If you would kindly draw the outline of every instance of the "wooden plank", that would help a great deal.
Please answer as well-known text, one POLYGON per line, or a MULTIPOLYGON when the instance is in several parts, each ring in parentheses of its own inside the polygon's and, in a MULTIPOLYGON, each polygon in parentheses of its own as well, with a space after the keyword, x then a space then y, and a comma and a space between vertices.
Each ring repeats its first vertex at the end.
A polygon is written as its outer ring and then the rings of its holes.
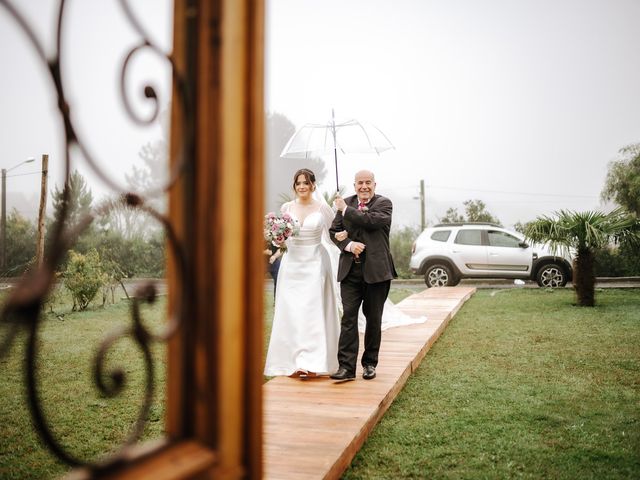
MULTIPOLYGON (((207 471, 215 471, 217 456, 213 450, 195 441, 184 441, 174 443, 153 451, 153 454, 142 455, 138 458, 134 448, 130 449, 132 458, 128 458, 129 463, 123 463, 122 467, 100 476, 105 480, 173 480, 196 477, 207 471)), ((66 476, 64 480, 87 480, 95 477, 95 473, 87 469, 76 469, 70 474, 66 476)))
POLYGON ((377 377, 371 381, 363 381, 358 367, 356 381, 337 385, 327 377, 304 380, 281 377, 274 378, 263 386, 263 440, 264 450, 263 467, 264 479, 332 479, 340 477, 377 423, 401 390, 411 374, 461 306, 476 290, 468 287, 447 287, 427 290, 410 296, 397 306, 409 315, 427 316, 427 322, 389 329, 383 333, 377 377))
POLYGON ((169 343, 167 419, 167 434, 170 439, 191 439, 216 452, 217 465, 208 472, 218 478, 260 477, 262 464, 261 444, 262 436, 262 377, 261 373, 263 285, 256 265, 262 265, 263 157, 263 104, 264 0, 176 0, 174 7, 174 57, 177 71, 186 83, 192 107, 183 114, 181 100, 176 89, 172 110, 171 157, 173 167, 179 166, 176 159, 186 159, 176 183, 170 190, 169 216, 185 256, 186 276, 180 276, 178 257, 169 249, 169 306, 182 319, 181 327, 169 343))

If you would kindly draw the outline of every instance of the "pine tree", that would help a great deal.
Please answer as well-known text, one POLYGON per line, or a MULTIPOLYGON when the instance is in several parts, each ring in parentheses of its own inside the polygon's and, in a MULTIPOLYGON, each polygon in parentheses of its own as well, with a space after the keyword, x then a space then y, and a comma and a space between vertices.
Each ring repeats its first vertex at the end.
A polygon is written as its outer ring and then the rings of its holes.
POLYGON ((64 219, 65 229, 73 229, 78 225, 82 217, 91 211, 93 199, 92 192, 88 187, 85 178, 75 169, 70 176, 65 186, 69 190, 67 200, 67 208, 65 218, 62 219, 65 201, 64 198, 64 188, 60 189, 55 185, 52 195, 52 202, 54 213, 54 220, 57 223, 64 219))

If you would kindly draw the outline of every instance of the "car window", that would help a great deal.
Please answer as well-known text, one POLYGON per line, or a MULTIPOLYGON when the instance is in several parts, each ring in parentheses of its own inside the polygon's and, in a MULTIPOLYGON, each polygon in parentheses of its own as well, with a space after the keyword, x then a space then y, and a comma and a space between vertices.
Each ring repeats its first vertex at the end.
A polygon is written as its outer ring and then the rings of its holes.
POLYGON ((460 230, 457 235, 455 239, 455 244, 472 245, 482 245, 481 234, 481 230, 460 230))
POLYGON ((519 248, 521 240, 516 237, 505 232, 499 231, 488 231, 488 238, 490 246, 504 247, 519 248))
POLYGON ((434 231, 430 238, 435 241, 446 242, 450 236, 451 232, 450 230, 443 230, 439 231, 434 231))

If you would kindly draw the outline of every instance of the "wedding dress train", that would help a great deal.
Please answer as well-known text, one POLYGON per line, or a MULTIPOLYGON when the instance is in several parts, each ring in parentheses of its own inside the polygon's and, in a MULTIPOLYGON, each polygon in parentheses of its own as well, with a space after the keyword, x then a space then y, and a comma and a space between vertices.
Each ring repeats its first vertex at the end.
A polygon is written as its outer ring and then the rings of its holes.
MULTIPOLYGON (((427 318, 425 316, 413 317, 406 314, 399 309, 391 300, 387 299, 385 302, 382 318, 381 328, 382 332, 391 328, 425 322, 427 318)), ((365 331, 366 321, 361 307, 358 318, 358 329, 362 334, 365 331)))

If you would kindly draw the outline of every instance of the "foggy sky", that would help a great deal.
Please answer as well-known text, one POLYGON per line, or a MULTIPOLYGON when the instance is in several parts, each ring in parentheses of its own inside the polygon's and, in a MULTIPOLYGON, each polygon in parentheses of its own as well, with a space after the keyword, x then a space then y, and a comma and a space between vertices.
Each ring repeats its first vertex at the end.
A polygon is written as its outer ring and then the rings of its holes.
MULTIPOLYGON (((119 86, 124 56, 141 41, 126 20, 117 1, 90 0, 66 3, 62 41, 62 79, 73 122, 83 144, 93 155, 101 170, 122 187, 126 185, 124 173, 130 173, 133 164, 141 164, 138 154, 144 144, 157 142, 164 134, 159 121, 143 128, 132 122, 125 112, 119 86)), ((4 8, 0 7, 0 63, 3 67, 0 83, 0 166, 10 168, 29 157, 36 157, 36 163, 28 164, 9 172, 7 180, 7 215, 16 204, 21 214, 33 218, 37 213, 39 199, 41 154, 49 154, 49 192, 57 185, 61 189, 64 179, 64 132, 51 79, 44 64, 38 60, 31 45, 4 8)), ((147 83, 155 87, 159 97, 161 110, 169 104, 170 70, 165 62, 146 52, 134 58, 131 69, 127 71, 128 91, 137 113, 144 117, 152 112, 152 105, 143 99, 142 92, 147 83)), ((170 51, 172 26, 172 2, 165 0, 138 0, 129 3, 155 42, 166 52, 170 51)), ((28 21, 49 57, 55 52, 55 32, 58 2, 50 0, 29 0, 13 3, 28 21)), ((113 192, 98 179, 81 156, 73 152, 73 164, 86 178, 96 200, 113 192)), ((47 214, 52 215, 50 194, 47 214)))
POLYGON ((563 208, 581 210, 597 208, 608 165, 622 146, 640 141, 640 31, 637 27, 640 5, 637 0, 447 0, 351 1, 275 0, 268 2, 267 75, 267 108, 289 115, 295 124, 327 121, 333 106, 342 117, 369 120, 383 130, 397 147, 395 151, 367 159, 344 163, 344 177, 351 177, 354 170, 363 165, 376 171, 379 191, 396 201, 395 223, 416 225, 419 221, 418 185, 421 178, 427 185, 427 219, 433 223, 452 205, 461 211, 464 199, 481 199, 506 226, 563 208))
MULTIPOLYGON (((267 0, 265 110, 283 113, 297 125, 328 120, 333 107, 338 118, 370 121, 384 131, 397 148, 378 157, 340 158, 340 182, 350 186, 354 171, 365 167, 377 173, 378 191, 395 201, 395 225, 418 225, 420 208, 417 197, 420 178, 427 184, 427 220, 434 224, 450 206, 461 210, 464 199, 481 199, 506 226, 563 208, 580 210, 598 208, 607 167, 622 146, 640 141, 640 28, 640 2, 636 0, 267 0)), ((140 129, 126 118, 118 89, 121 58, 137 40, 114 1, 70 2, 64 45, 65 78, 74 119, 84 140, 103 168, 121 185, 144 143, 157 141, 164 134, 159 124, 140 129)), ((51 155, 50 189, 62 179, 63 133, 50 82, 42 65, 37 62, 19 30, 0 7, 0 109, 0 166, 7 168, 46 152, 51 155)), ((162 108, 168 103, 169 70, 161 61, 143 55, 131 73, 130 91, 140 112, 147 113, 150 105, 139 99, 146 80, 158 88, 162 108)), ((168 0, 130 2, 162 48, 170 50, 172 5, 168 0)), ((18 3, 51 53, 53 44, 54 1, 31 0, 18 3)), ((32 163, 13 171, 7 183, 9 199, 21 196, 32 199, 35 213, 40 180, 32 163)), ((96 198, 108 192, 79 158, 77 166, 91 181, 96 198)), ((334 167, 328 162, 329 179, 334 167)))

